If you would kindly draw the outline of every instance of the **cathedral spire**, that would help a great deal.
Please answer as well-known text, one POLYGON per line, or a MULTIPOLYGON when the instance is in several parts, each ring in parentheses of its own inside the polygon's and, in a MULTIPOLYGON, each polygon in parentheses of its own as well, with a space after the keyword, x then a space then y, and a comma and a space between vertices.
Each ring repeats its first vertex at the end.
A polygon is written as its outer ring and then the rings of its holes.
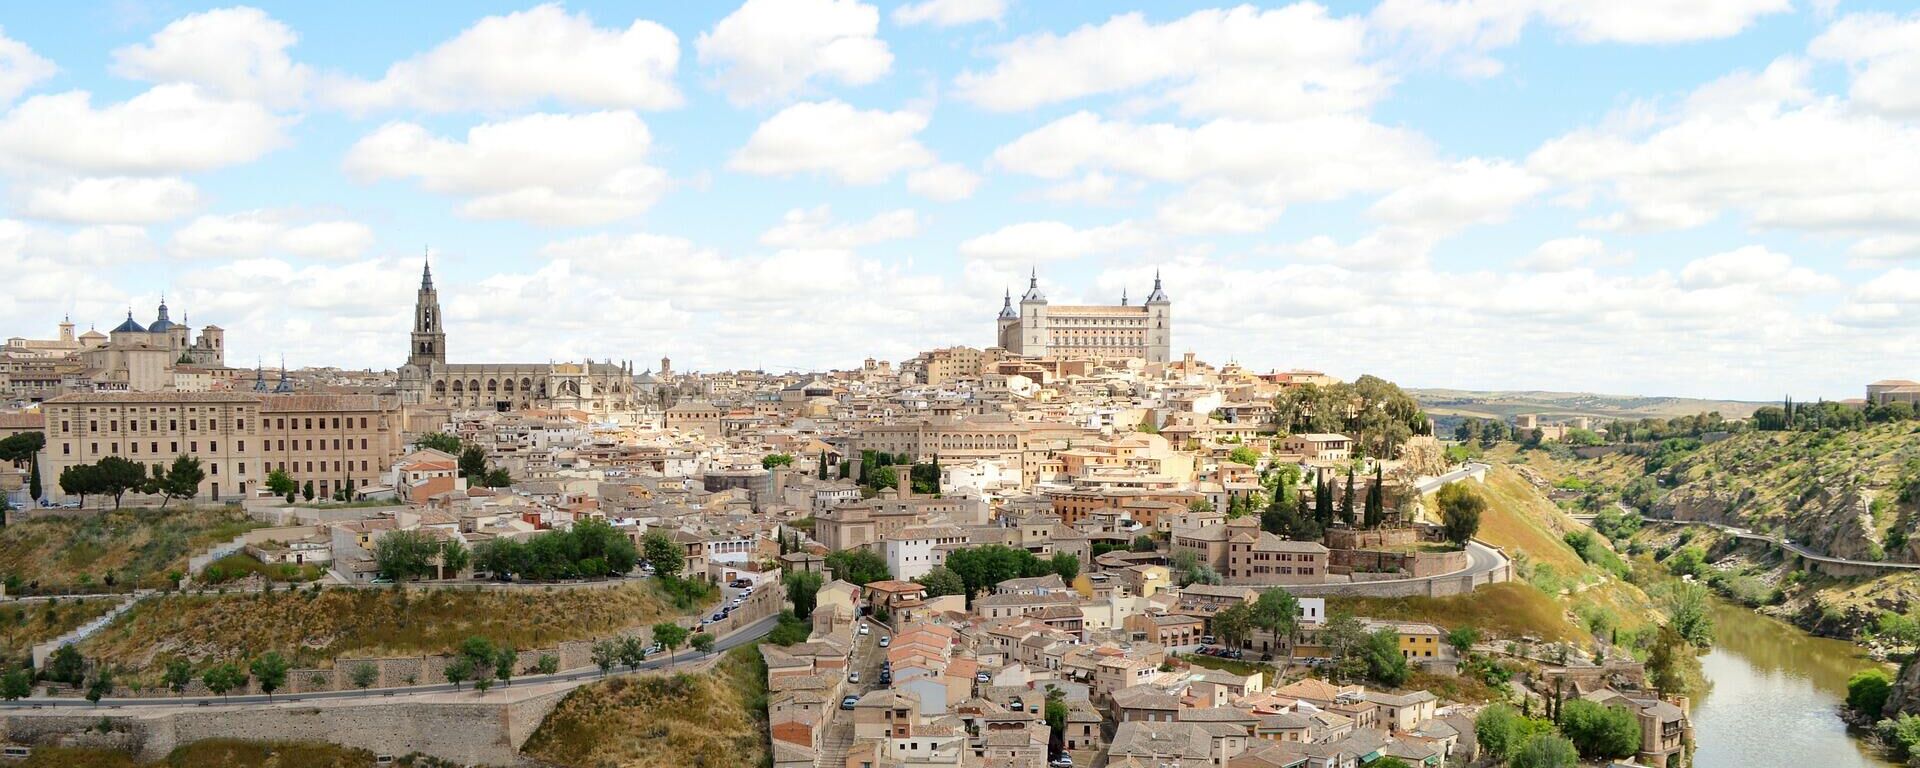
POLYGON ((433 290, 429 252, 423 248, 423 274, 421 288, 423 290, 433 290))
POLYGON ((1147 298, 1146 303, 1151 304, 1165 304, 1170 303, 1170 300, 1164 292, 1162 286, 1160 271, 1156 269, 1152 292, 1147 298))
POLYGON ((1129 304, 1127 290, 1123 285, 1123 290, 1122 299, 1119 306, 1128 306, 1129 304))
POLYGON ((1012 305, 1010 288, 1007 288, 1003 297, 1003 306, 999 316, 1002 319, 1013 319, 1019 317, 1012 305))

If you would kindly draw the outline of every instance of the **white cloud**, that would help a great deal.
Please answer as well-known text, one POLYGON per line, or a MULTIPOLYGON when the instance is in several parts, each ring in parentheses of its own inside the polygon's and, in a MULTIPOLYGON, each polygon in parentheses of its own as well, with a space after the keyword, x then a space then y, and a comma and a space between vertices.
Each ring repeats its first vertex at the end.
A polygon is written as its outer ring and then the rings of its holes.
POLYGON ((1793 266, 1791 257, 1756 245, 1751 245, 1697 259, 1686 264, 1680 272, 1680 286, 1689 289, 1722 288, 1733 286, 1752 286, 1772 293, 1811 293, 1837 290, 1841 284, 1834 278, 1805 268, 1793 266))
POLYGON ((1566 237, 1547 241, 1538 246, 1530 254, 1515 261, 1515 266, 1520 269, 1535 272, 1559 272, 1591 267, 1620 265, 1631 261, 1631 254, 1612 253, 1601 240, 1589 237, 1566 237))
POLYGON ((1791 0, 1688 0, 1681 2, 1666 0, 1545 0, 1538 3, 1538 12, 1550 23, 1569 32, 1582 42, 1641 43, 1673 43, 1730 37, 1746 30, 1761 16, 1792 11, 1791 0))
POLYGON ((1264 229, 1281 215, 1280 207, 1250 204, 1229 185, 1218 183, 1199 183, 1191 186, 1175 197, 1162 203, 1157 212, 1158 221, 1173 231, 1187 234, 1256 232, 1264 229))
POLYGON ((188 215, 199 206, 200 198, 195 186, 179 178, 104 177, 74 179, 58 185, 36 187, 27 191, 22 211, 28 216, 59 221, 81 223, 143 224, 167 221, 188 215))
POLYGON ((1417 56, 1452 59, 1458 71, 1469 76, 1489 76, 1500 72, 1504 65, 1488 56, 1490 51, 1517 43, 1526 25, 1537 22, 1549 25, 1584 43, 1664 44, 1725 38, 1740 34, 1762 16, 1791 11, 1789 0, 1529 0, 1385 0, 1372 10, 1368 20, 1375 32, 1390 41, 1401 44, 1417 56))
POLYGON ((151 37, 149 44, 128 46, 114 51, 113 71, 120 76, 154 82, 183 82, 196 84, 208 92, 230 98, 282 105, 299 103, 313 75, 309 67, 293 62, 286 52, 299 39, 292 29, 255 7, 233 7, 191 14, 172 22, 151 37))
POLYGON ((1080 229, 1059 221, 1034 221, 1012 224, 962 242, 958 249, 962 255, 1001 264, 1022 264, 1040 261, 1074 258, 1085 255, 1109 253, 1141 246, 1149 240, 1148 234, 1134 223, 1125 221, 1112 225, 1080 229))
POLYGON ((981 182, 980 177, 962 165, 955 163, 942 163, 914 171, 907 176, 907 188, 911 192, 936 201, 955 201, 970 198, 981 182))
POLYGON ((328 100, 346 108, 360 111, 396 107, 433 111, 514 109, 548 101, 591 108, 669 109, 683 102, 674 80, 680 45, 674 33, 653 21, 638 19, 625 29, 597 27, 585 12, 569 15, 560 4, 547 4, 507 15, 486 17, 434 49, 392 65, 379 81, 336 80, 328 85, 328 100))
POLYGON ((1365 58, 1365 23, 1357 18, 1331 18, 1322 6, 1305 2, 1265 11, 1246 6, 1203 10, 1163 24, 1153 24, 1138 12, 1116 16, 1099 25, 1085 25, 1065 35, 1040 32, 991 49, 996 62, 990 72, 965 71, 956 80, 961 97, 994 111, 1024 110, 1095 95, 1126 92, 1152 85, 1168 86, 1165 97, 1187 114, 1271 119, 1352 111, 1364 108, 1382 96, 1389 80, 1365 58))
POLYGON ((1913 258, 1920 257, 1920 235, 1905 234, 1907 235, 1886 235, 1864 238, 1849 246, 1848 253, 1857 259, 1869 261, 1913 258))
POLYGON ((836 100, 824 102, 802 102, 785 108, 758 126, 744 147, 733 154, 727 167, 753 174, 776 175, 811 172, 830 174, 849 184, 872 184, 882 182, 903 170, 932 165, 935 156, 914 137, 928 124, 927 116, 907 111, 860 110, 836 100))
POLYGON ((1702 87, 1681 107, 1620 124, 1578 130, 1545 143, 1527 159, 1528 170, 1565 182, 1607 193, 1625 209, 1594 221, 1610 228, 1662 229, 1698 226, 1731 209, 1764 226, 1868 233, 1920 225, 1920 190, 1911 181, 1920 177, 1920 128, 1857 111, 1837 99, 1813 97, 1804 87, 1805 67, 1785 59, 1758 75, 1740 73, 1702 87))
POLYGON ((1543 180, 1506 161, 1489 161, 1476 158, 1457 162, 1436 170, 1432 176, 1396 189, 1372 205, 1368 212, 1376 218, 1404 226, 1416 226, 1435 231, 1452 231, 1470 224, 1496 222, 1504 219, 1512 209, 1543 191, 1547 185, 1543 180))
POLYGON ((792 209, 784 215, 781 223, 760 236, 759 243, 775 247, 852 249, 876 243, 912 237, 919 231, 919 219, 912 209, 901 209, 880 213, 864 222, 844 225, 834 225, 829 206, 823 205, 812 209, 792 209))
POLYGON ((1056 202, 1095 205, 1113 205, 1123 203, 1123 196, 1139 192, 1146 185, 1138 180, 1123 180, 1101 172, 1095 171, 1084 174, 1080 178, 1054 184, 1042 191, 1042 198, 1056 202))
POLYGON ((174 255, 185 258, 210 257, 258 258, 273 253, 284 253, 313 259, 348 261, 358 258, 372 244, 374 237, 371 229, 355 221, 329 220, 301 223, 302 217, 290 212, 263 209, 223 215, 203 215, 174 232, 168 248, 174 255))
POLYGON ((999 22, 1005 12, 1005 0, 922 0, 896 7, 892 14, 893 23, 903 26, 926 24, 942 27, 956 26, 986 21, 999 22))
POLYGON ((1901 17, 1883 13, 1849 14, 1839 19, 1809 45, 1809 54, 1817 58, 1846 62, 1853 69, 1850 96, 1853 101, 1889 115, 1909 117, 1920 116, 1920 13, 1901 17))
POLYGON ((465 198, 459 210, 468 217, 493 219, 508 218, 561 226, 605 223, 638 215, 651 206, 669 184, 666 172, 647 164, 652 136, 638 116, 629 112, 601 112, 584 114, 534 114, 471 127, 464 141, 436 136, 417 123, 391 122, 357 142, 346 155, 347 172, 362 181, 413 177, 429 191, 465 198))
POLYGON ((815 80, 831 80, 852 86, 875 82, 891 68, 893 57, 886 43, 877 37, 879 13, 873 6, 851 0, 749 0, 697 39, 696 46, 701 63, 718 68, 717 82, 733 102, 742 104, 783 99, 801 91, 815 80))
POLYGON ((53 76, 59 70, 52 62, 38 55, 28 46, 5 35, 4 29, 0 29, 0 106, 9 103, 36 84, 53 76))
POLYGON ((1385 227, 1345 243, 1325 235, 1318 235, 1278 248, 1279 253, 1310 261, 1323 262, 1356 271, 1404 270, 1425 263, 1440 238, 1432 233, 1403 227, 1385 227))
POLYGON ((0 117, 0 165, 52 168, 87 173, 118 174, 157 174, 207 170, 249 162, 286 143, 283 131, 291 120, 273 115, 255 103, 213 99, 190 84, 159 85, 126 101, 95 109, 87 92, 77 91, 31 97, 0 117))

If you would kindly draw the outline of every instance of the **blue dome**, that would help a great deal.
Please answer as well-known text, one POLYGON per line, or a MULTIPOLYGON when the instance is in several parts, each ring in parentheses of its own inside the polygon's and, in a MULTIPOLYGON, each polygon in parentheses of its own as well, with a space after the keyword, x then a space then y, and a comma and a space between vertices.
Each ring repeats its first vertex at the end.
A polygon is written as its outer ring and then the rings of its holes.
POLYGON ((129 310, 126 320, 121 324, 113 329, 112 333, 132 332, 139 333, 147 332, 147 329, 142 326, 133 319, 129 310))
POLYGON ((165 332, 178 325, 171 322, 168 315, 168 308, 163 299, 159 305, 157 319, 147 328, 148 332, 157 333, 165 332))

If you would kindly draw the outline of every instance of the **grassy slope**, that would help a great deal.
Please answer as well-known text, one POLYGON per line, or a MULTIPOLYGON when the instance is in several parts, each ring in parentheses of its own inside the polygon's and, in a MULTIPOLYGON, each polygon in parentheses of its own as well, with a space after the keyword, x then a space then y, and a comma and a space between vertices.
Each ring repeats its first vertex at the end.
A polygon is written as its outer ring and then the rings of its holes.
POLYGON ((578 688, 559 704, 522 748, 525 754, 549 763, 570 768, 617 766, 624 768, 729 768, 762 765, 769 761, 765 719, 765 668, 756 648, 748 646, 732 650, 710 673, 664 676, 620 677, 578 688))
POLYGON ((118 600, 103 598, 77 598, 51 602, 21 603, 0 607, 0 660, 26 656, 33 645, 56 638, 105 613, 119 604, 118 600))
POLYGON ((82 574, 90 575, 97 586, 112 572, 124 584, 130 581, 145 586, 162 586, 170 569, 184 572, 188 558, 214 544, 260 526, 237 510, 221 507, 185 510, 126 510, 105 512, 83 518, 45 518, 17 523, 0 530, 0 573, 18 577, 23 583, 39 582, 43 588, 78 585, 82 574))
POLYGON ((316 596, 307 591, 252 595, 174 595, 147 599, 83 645, 82 652, 155 675, 165 659, 181 654, 201 665, 278 650, 289 657, 297 667, 326 666, 339 655, 412 655, 449 651, 470 635, 480 635, 521 648, 532 648, 567 640, 601 636, 619 628, 650 624, 676 613, 650 582, 607 589, 489 591, 358 589, 328 589, 316 596))

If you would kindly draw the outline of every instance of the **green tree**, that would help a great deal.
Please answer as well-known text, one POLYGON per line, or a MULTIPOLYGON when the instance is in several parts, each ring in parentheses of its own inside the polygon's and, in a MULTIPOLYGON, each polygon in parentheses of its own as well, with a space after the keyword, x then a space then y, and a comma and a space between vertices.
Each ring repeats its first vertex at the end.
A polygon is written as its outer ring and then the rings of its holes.
POLYGON ((541 654, 538 659, 535 666, 535 671, 542 675, 551 675, 557 673, 559 668, 559 661, 558 657, 552 654, 541 654))
POLYGON ((225 698, 228 692, 245 685, 246 675, 237 665, 230 663, 223 663, 209 668, 202 673, 202 681, 206 688, 210 691, 225 698))
POLYGON ((1509 760, 1509 768, 1573 768, 1578 765, 1579 756, 1575 747, 1568 739, 1553 733, 1540 733, 1532 736, 1515 751, 1509 760))
POLYGON ((1284 588, 1274 587, 1263 591, 1256 599, 1251 610, 1252 625, 1271 634, 1275 643, 1285 648, 1287 661, 1283 669, 1292 665, 1294 649, 1293 637, 1298 628, 1300 609, 1298 599, 1284 588))
POLYGON ((802 619, 808 619, 817 604, 817 595, 824 582, 822 575, 811 571, 795 571, 790 573, 783 579, 788 598, 792 605, 795 616, 802 619))
POLYGON ((1157 549, 1157 544, 1151 535, 1147 534, 1138 534, 1131 542, 1131 550, 1138 553, 1151 552, 1157 549))
POLYGON ((63 469, 58 479, 58 483, 63 493, 79 497, 78 502, 84 507, 87 496, 101 494, 104 489, 97 466, 88 464, 69 465, 63 469))
POLYGON ((153 467, 157 490, 162 496, 161 509, 165 509, 168 503, 174 498, 191 499, 197 495, 201 482, 207 477, 199 459, 180 454, 172 463, 171 467, 163 472, 158 466, 153 467))
POLYGON ((113 497, 115 509, 120 507, 125 493, 147 487, 148 475, 142 466, 127 459, 115 455, 101 458, 95 465, 98 493, 113 497))
POLYGON ((86 688, 85 697, 89 702, 97 706, 102 699, 112 692, 113 684, 110 670, 106 665, 102 664, 97 668, 94 676, 89 682, 86 688))
POLYGON ((1467 656, 1473 645, 1479 642, 1481 633, 1475 628, 1468 625, 1454 628, 1447 633, 1446 642, 1455 649, 1456 653, 1463 659, 1467 656))
POLYGON ((687 628, 673 622, 662 622, 655 625, 652 630, 652 639, 669 652, 669 667, 674 663, 674 651, 687 640, 689 632, 687 628))
POLYGON ((1188 511, 1199 514, 1211 514, 1215 509, 1213 503, 1204 497, 1192 499, 1188 504, 1188 511))
POLYGON ((296 493, 299 485, 285 472, 279 469, 275 469, 270 472, 265 481, 266 487, 277 496, 290 496, 296 493))
POLYGON ((1892 689, 1892 678, 1885 670, 1876 668, 1861 671, 1850 678, 1847 685, 1847 707, 1871 718, 1879 718, 1892 689))
POLYGON ((1044 717, 1050 729, 1050 748, 1057 752, 1063 749, 1069 711, 1065 698, 1065 693, 1056 686, 1048 685, 1045 696, 1044 717))
POLYGON ((472 677, 475 671, 472 659, 464 655, 460 655, 451 659, 446 665, 443 672, 445 679, 458 690, 463 683, 472 677))
POLYGON ((630 671, 637 670, 638 666, 647 659, 647 645, 638 636, 628 636, 621 639, 619 643, 619 659, 621 663, 628 667, 630 671))
POLYGON ((927 573, 914 580, 927 589, 927 596, 934 597, 949 595, 964 595, 967 591, 964 581, 956 574, 945 566, 936 566, 927 573))
POLYGON ((684 566, 685 550, 665 533, 657 530, 650 531, 643 537, 640 552, 641 559, 653 566, 655 575, 661 578, 674 578, 684 566))
POLYGON ((47 679, 57 682, 63 682, 77 687, 84 681, 85 663, 77 648, 69 642, 60 646, 50 657, 46 674, 47 679))
POLYGON ((1702 648, 1711 647, 1713 639, 1713 626, 1710 611, 1710 597, 1705 586, 1697 583, 1682 582, 1672 585, 1666 592, 1665 607, 1669 616, 1669 626, 1689 643, 1702 648))
POLYGON ((0 677, 0 700, 13 701, 29 697, 32 692, 32 680, 31 673, 25 669, 12 669, 0 677))
POLYGON ((374 559, 381 577, 396 582, 407 581, 432 575, 435 570, 434 561, 440 550, 439 544, 421 530, 400 530, 385 534, 375 544, 374 559))
POLYGON ((1485 499, 1467 482, 1455 482, 1443 486, 1437 494, 1437 501, 1443 520, 1444 534, 1448 540, 1462 547, 1477 534, 1486 505, 1485 499))
POLYGON ((1369 671, 1367 652, 1371 639, 1364 626, 1357 618, 1344 611, 1332 611, 1320 636, 1332 662, 1332 674, 1336 679, 1351 680, 1361 677, 1369 671))
POLYGON ((1355 471, 1353 466, 1349 465, 1340 508, 1342 522, 1349 527, 1354 527, 1357 522, 1355 504, 1355 471))
POLYGON ((761 466, 765 469, 770 471, 778 467, 790 466, 794 463, 794 459, 793 455, 782 453, 764 455, 761 461, 761 466))
POLYGON ((1214 614, 1210 621, 1212 634, 1223 644, 1235 648, 1242 647, 1254 625, 1254 610, 1246 605, 1237 603, 1214 614))
POLYGON ((416 447, 437 450, 456 457, 460 455, 462 446, 460 439, 456 436, 440 432, 431 432, 422 435, 413 442, 416 447))
POLYGON ((862 586, 872 582, 890 579, 890 572, 884 558, 876 552, 866 549, 845 549, 830 553, 825 560, 826 567, 832 572, 835 578, 862 586))
POLYGON ((1372 483, 1368 488, 1365 500, 1365 508, 1362 522, 1364 527, 1371 529, 1380 527, 1385 521, 1384 496, 1384 484, 1382 468, 1376 464, 1376 472, 1372 483))
POLYGON ((355 688, 364 690, 372 686, 378 679, 379 674, 377 669, 372 663, 362 662, 354 667, 350 673, 350 682, 355 688))
POLYGON ((177 696, 183 693, 194 677, 190 663, 185 657, 174 657, 167 662, 163 675, 163 682, 177 696))
POLYGON ((451 578, 466 570, 472 563, 472 553, 462 542, 460 538, 450 538, 440 544, 438 555, 440 563, 440 568, 444 577, 451 578))
POLYGON ((716 641, 713 635, 708 633, 699 633, 694 635, 689 641, 690 646, 695 652, 703 654, 710 653, 713 649, 716 641))
POLYGON ((285 685, 290 664, 279 652, 269 651, 253 661, 249 667, 254 678, 258 680, 261 691, 267 694, 271 700, 273 692, 285 685))
POLYGON ((1248 446, 1242 445, 1236 447, 1229 452, 1227 459, 1231 462, 1248 466, 1257 466, 1259 462, 1259 454, 1248 446))
POLYGON ((485 449, 476 445, 468 445, 459 453, 457 461, 459 475, 468 479, 470 484, 483 482, 487 469, 487 457, 485 449))
POLYGON ((592 647, 591 652, 592 660, 604 676, 619 662, 623 646, 620 641, 610 639, 596 642, 592 647))
POLYGON ((1495 762, 1502 762, 1510 758, 1523 742, 1523 728, 1521 715, 1507 704, 1493 704, 1481 710, 1474 722, 1476 739, 1482 750, 1495 762))
POLYGON ((486 472, 480 484, 489 488, 504 488, 513 486, 514 481, 507 469, 495 467, 486 472))
POLYGON ((1606 706, 1583 699, 1576 698, 1566 702, 1560 710, 1560 729, 1573 744, 1581 756, 1591 759, 1626 757, 1638 752, 1641 741, 1641 731, 1637 716, 1624 708, 1606 706))
POLYGON ((301 495, 304 500, 311 503, 316 497, 315 487, 313 481, 309 480, 304 483, 301 491, 301 495))
POLYGON ((1366 659, 1370 676, 1389 687, 1397 687, 1404 683, 1411 673, 1406 657, 1400 650, 1398 632, 1391 628, 1383 628, 1371 634, 1366 647, 1366 659))
POLYGON ((1070 585, 1074 582, 1079 572, 1080 564, 1077 556, 1069 553, 1057 552, 1050 559, 1049 565, 1054 573, 1060 576, 1064 583, 1070 585))
POLYGON ((29 471, 29 482, 28 486, 29 498, 37 501, 42 495, 37 455, 45 447, 45 435, 39 431, 28 431, 15 434, 0 440, 0 460, 10 461, 16 464, 27 463, 29 471))

